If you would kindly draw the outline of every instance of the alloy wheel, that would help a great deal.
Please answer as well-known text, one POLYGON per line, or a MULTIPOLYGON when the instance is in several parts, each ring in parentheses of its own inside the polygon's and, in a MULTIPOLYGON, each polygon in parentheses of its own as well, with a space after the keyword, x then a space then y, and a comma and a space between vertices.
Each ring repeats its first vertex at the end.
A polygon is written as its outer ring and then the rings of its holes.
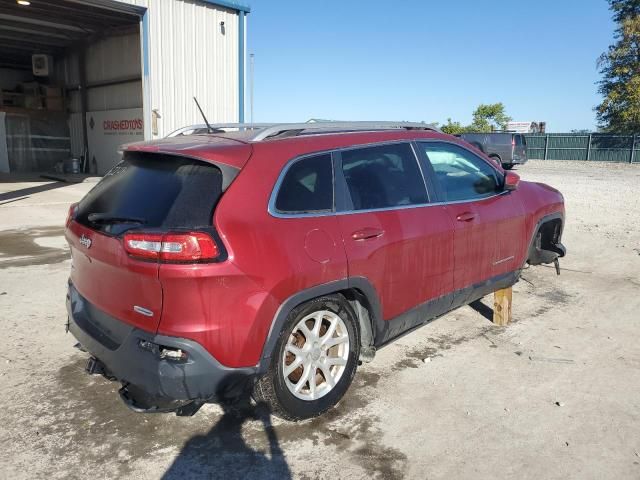
POLYGON ((290 335, 284 350, 281 363, 283 375, 286 384, 290 392, 299 399, 307 401, 317 400, 330 392, 335 386, 343 375, 348 361, 350 344, 348 331, 344 322, 340 316, 330 310, 321 310, 306 316, 297 323, 290 335))

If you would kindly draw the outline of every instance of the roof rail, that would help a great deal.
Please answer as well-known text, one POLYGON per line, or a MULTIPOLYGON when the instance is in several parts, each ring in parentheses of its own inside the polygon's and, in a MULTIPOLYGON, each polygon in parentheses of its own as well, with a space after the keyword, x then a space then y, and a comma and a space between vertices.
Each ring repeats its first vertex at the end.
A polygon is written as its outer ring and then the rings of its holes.
MULTIPOLYGON (((241 130, 250 130, 261 129, 275 125, 274 123, 215 123, 210 125, 212 130, 236 129, 241 130)), ((206 124, 195 124, 180 128, 168 134, 166 138, 192 134, 187 132, 200 131, 207 132, 209 128, 206 124)))
MULTIPOLYGON (((213 130, 235 129, 242 130, 255 130, 255 134, 247 140, 256 142, 277 137, 291 137, 306 134, 385 130, 396 130, 400 129, 411 130, 427 130, 441 132, 435 125, 411 122, 375 121, 356 121, 352 122, 332 121, 321 121, 312 123, 240 123, 210 124, 213 130)), ((181 128, 169 134, 168 137, 172 137, 195 131, 202 130, 204 134, 208 129, 207 125, 201 124, 181 128)))
POLYGON ((319 121, 321 122, 307 123, 276 124, 258 131, 252 139, 254 141, 261 141, 272 137, 281 136, 294 136, 311 133, 331 133, 361 131, 384 130, 404 129, 409 130, 428 130, 440 132, 438 128, 432 125, 421 123, 384 121, 361 121, 349 122, 319 121))

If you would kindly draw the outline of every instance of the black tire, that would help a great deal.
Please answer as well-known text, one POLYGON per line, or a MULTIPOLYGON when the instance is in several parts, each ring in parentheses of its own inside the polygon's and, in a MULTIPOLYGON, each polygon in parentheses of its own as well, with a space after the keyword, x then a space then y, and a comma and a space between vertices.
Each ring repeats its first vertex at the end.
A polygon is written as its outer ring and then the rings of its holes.
POLYGON ((346 300, 340 295, 333 295, 316 298, 297 307, 289 314, 274 350, 268 372, 257 381, 253 390, 253 397, 256 403, 265 403, 273 414, 286 420, 295 421, 316 417, 327 411, 338 403, 349 387, 356 372, 360 350, 360 338, 359 325, 354 312, 346 300), (323 310, 328 310, 339 316, 344 323, 349 337, 349 349, 347 363, 341 376, 330 391, 323 396, 315 400, 303 400, 295 396, 287 387, 281 366, 286 345, 296 326, 302 319, 311 313, 323 310))
POLYGON ((514 164, 504 164, 503 167, 506 170, 510 170, 514 168, 514 164))

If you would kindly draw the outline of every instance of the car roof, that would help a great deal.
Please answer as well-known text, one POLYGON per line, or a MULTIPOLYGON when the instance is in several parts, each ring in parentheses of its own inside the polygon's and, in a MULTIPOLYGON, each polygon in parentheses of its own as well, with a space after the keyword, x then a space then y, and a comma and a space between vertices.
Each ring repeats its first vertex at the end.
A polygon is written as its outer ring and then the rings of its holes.
POLYGON ((254 152, 270 152, 269 158, 278 158, 285 162, 294 157, 317 152, 389 142, 426 139, 446 141, 463 145, 467 144, 454 136, 431 130, 415 130, 394 129, 388 130, 330 132, 323 131, 294 136, 274 137, 258 141, 252 141, 248 132, 230 132, 188 135, 126 145, 123 149, 128 152, 142 152, 184 156, 214 163, 222 163, 237 168, 242 168, 254 152))

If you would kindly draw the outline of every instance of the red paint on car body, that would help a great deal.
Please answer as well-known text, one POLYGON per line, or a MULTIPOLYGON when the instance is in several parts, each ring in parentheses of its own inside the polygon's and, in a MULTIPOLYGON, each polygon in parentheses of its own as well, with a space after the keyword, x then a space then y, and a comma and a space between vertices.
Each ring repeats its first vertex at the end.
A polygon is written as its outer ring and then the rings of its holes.
POLYGON ((352 277, 364 277, 374 286, 385 322, 416 306, 495 276, 521 268, 526 260, 527 250, 538 221, 548 213, 565 213, 561 193, 523 180, 515 191, 474 202, 424 205, 411 208, 319 216, 279 217, 268 212, 268 203, 280 173, 289 161, 301 155, 355 146, 406 140, 438 140, 466 147, 466 143, 448 135, 432 132, 398 130, 301 136, 253 143, 212 135, 189 136, 127 146, 127 151, 182 156, 241 169, 216 206, 211 223, 226 250, 226 258, 218 263, 180 264, 156 263, 130 257, 124 250, 121 238, 108 237, 72 221, 65 232, 73 253, 72 281, 87 300, 112 316, 147 331, 196 341, 225 367, 244 367, 257 365, 278 309, 289 298, 304 289, 352 277), (153 311, 153 316, 145 317, 131 309, 136 304, 153 311), (89 250, 78 242, 82 234, 92 238, 89 250), (374 229, 372 234, 357 235, 364 229, 374 229))

